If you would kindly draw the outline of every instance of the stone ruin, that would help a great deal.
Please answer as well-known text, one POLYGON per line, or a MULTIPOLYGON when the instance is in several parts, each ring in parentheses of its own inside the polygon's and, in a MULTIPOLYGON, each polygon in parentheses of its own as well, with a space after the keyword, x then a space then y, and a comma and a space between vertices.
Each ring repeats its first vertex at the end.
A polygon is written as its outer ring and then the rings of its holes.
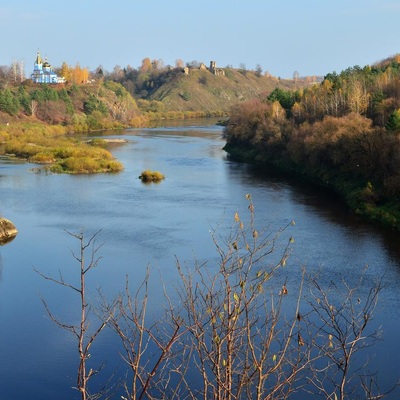
MULTIPOLYGON (((204 63, 201 63, 198 69, 202 70, 206 70, 210 71, 213 75, 218 76, 223 76, 226 74, 225 73, 224 69, 220 68, 217 68, 216 63, 215 61, 210 61, 210 66, 208 69, 204 63)), ((183 69, 183 73, 187 75, 190 73, 190 69, 192 68, 186 67, 184 68, 183 69)))
POLYGON ((210 61, 210 67, 209 69, 214 75, 219 76, 223 76, 225 75, 225 71, 221 68, 217 68, 216 66, 216 62, 214 61, 210 61))

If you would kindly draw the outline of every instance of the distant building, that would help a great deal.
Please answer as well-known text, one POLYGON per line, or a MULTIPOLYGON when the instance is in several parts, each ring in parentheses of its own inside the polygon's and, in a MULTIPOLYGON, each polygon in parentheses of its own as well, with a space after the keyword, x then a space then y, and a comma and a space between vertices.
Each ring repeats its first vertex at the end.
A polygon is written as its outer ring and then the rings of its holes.
MULTIPOLYGON (((225 73, 224 69, 218 68, 217 69, 216 62, 214 61, 210 61, 210 66, 208 69, 204 63, 199 63, 201 64, 197 67, 198 69, 203 70, 207 70, 211 72, 213 74, 217 76, 223 76, 226 74, 225 73)), ((189 74, 191 69, 195 69, 197 68, 190 67, 186 66, 188 67, 183 68, 183 70, 184 74, 188 75, 189 74)))
POLYGON ((210 61, 210 67, 209 69, 214 75, 219 76, 223 76, 225 75, 225 71, 223 69, 219 68, 217 68, 216 63, 215 61, 210 61))
POLYGON ((44 63, 38 51, 36 60, 35 60, 33 73, 31 75, 32 82, 37 83, 52 84, 56 84, 65 83, 65 77, 60 77, 53 71, 52 67, 49 63, 46 58, 44 63))

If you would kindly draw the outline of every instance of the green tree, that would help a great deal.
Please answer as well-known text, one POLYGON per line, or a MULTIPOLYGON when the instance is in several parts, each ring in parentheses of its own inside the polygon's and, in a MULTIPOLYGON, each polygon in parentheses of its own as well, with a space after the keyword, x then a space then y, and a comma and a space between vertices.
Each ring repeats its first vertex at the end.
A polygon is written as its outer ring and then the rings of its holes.
POLYGON ((397 110, 395 110, 392 114, 391 113, 388 120, 386 124, 386 128, 390 131, 395 133, 399 133, 400 131, 400 109, 397 110))
POLYGON ((13 94, 10 90, 11 89, 5 89, 2 91, 0 91, 0 111, 7 113, 11 115, 16 115, 18 112, 20 108, 20 103, 18 97, 13 94))
POLYGON ((290 111, 293 106, 295 102, 294 93, 288 90, 281 89, 279 88, 275 88, 270 94, 267 99, 272 102, 277 101, 279 101, 280 105, 287 111, 290 111))
POLYGON ((26 114, 31 115, 30 100, 30 98, 25 89, 24 85, 20 85, 18 89, 18 99, 26 114))

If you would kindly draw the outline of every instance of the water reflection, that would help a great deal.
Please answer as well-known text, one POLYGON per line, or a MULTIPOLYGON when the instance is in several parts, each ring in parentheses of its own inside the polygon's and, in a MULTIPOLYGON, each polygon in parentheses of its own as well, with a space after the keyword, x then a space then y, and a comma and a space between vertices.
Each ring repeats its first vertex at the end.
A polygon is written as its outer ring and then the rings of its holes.
POLYGON ((284 196, 290 196, 293 204, 302 205, 306 207, 308 211, 310 210, 330 224, 334 224, 350 233, 352 239, 359 240, 373 239, 381 242, 387 251, 389 257, 392 261, 400 264, 400 232, 384 228, 371 224, 349 210, 340 197, 329 191, 324 189, 270 169, 264 169, 248 165, 238 164, 237 168, 246 170, 244 175, 246 179, 250 179, 250 185, 255 187, 260 186, 266 186, 273 189, 275 193, 284 192, 284 196))
POLYGON ((16 237, 17 236, 11 236, 13 237, 9 237, 1 239, 0 240, 0 246, 3 246, 13 241, 16 237))

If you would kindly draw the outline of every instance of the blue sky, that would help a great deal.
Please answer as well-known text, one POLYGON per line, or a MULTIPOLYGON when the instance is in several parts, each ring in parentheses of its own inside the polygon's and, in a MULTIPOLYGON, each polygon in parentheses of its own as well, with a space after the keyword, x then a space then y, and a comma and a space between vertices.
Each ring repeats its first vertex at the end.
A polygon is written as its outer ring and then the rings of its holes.
POLYGON ((208 64, 214 59, 221 68, 230 65, 237 68, 243 63, 247 69, 255 69, 258 63, 263 70, 283 78, 291 78, 296 70, 301 75, 322 75, 334 71, 339 72, 350 66, 370 64, 400 52, 400 0, 184 0, 71 0, 62 2, 51 0, 0 0, 0 65, 10 65, 13 60, 24 60, 26 74, 30 73, 38 49, 55 68, 65 62, 72 66, 77 63, 92 70, 101 65, 110 72, 117 65, 139 67, 143 58, 162 59, 165 64, 175 65, 176 59, 182 59, 185 63, 195 60, 208 64))

